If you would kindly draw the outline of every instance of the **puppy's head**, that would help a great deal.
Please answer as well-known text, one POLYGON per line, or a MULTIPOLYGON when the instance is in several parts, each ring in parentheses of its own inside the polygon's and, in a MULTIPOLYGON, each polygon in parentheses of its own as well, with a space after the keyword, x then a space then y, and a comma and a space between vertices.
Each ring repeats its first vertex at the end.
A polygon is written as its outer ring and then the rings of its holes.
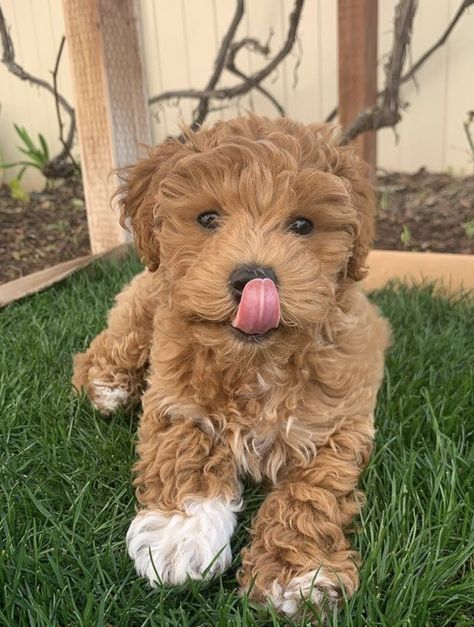
POLYGON ((253 116, 218 123, 212 128, 193 132, 186 130, 183 142, 172 138, 152 151, 147 158, 128 170, 120 198, 121 222, 132 227, 139 253, 151 271, 158 269, 169 286, 171 307, 202 343, 231 349, 268 348, 284 338, 287 342, 309 332, 324 321, 336 303, 339 293, 366 275, 364 265, 373 235, 373 198, 365 167, 350 148, 338 146, 338 129, 330 125, 304 125, 285 119, 273 121, 253 116))

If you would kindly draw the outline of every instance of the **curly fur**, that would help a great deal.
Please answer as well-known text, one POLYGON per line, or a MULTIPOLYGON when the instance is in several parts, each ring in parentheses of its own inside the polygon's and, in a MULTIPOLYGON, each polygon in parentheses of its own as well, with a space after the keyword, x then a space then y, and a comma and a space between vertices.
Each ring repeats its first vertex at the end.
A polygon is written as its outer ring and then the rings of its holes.
MULTIPOLYGON (((294 613, 302 597, 310 597, 317 603, 356 591, 358 583, 358 558, 345 535, 363 499, 355 487, 372 450, 373 413, 383 373, 383 355, 389 341, 389 326, 361 292, 357 282, 366 275, 365 261, 373 236, 373 198, 365 167, 350 148, 340 146, 338 129, 331 125, 302 125, 287 119, 273 121, 251 115, 194 132, 184 129, 184 140, 170 139, 124 173, 125 181, 119 193, 122 224, 132 228, 139 253, 148 267, 118 297, 106 330, 95 339, 86 353, 76 357, 73 384, 84 388, 100 410, 111 412, 115 397, 103 399, 103 388, 120 390, 115 404, 130 402, 140 397, 148 371, 137 449, 135 483, 140 517, 153 512, 157 537, 148 546, 165 546, 159 536, 167 518, 185 526, 187 502, 224 503, 234 512, 241 497, 241 478, 245 475, 258 482, 265 480, 271 488, 252 525, 250 546, 243 550, 239 582, 256 600, 272 602, 281 612, 294 613), (233 268, 248 262, 272 267, 277 275, 281 309, 281 325, 261 342, 242 342, 229 327, 237 308, 227 285, 233 268), (217 231, 204 231, 195 220, 202 211, 218 207, 223 219, 217 231), (313 220, 315 232, 302 238, 287 230, 288 219, 300 216, 313 220)), ((182 579, 183 565, 174 573, 172 550, 159 552, 158 571, 169 584, 182 579)), ((151 572, 145 548, 141 544, 140 573, 151 572)), ((186 567, 191 576, 204 573, 205 563, 186 567)), ((142 517, 131 528, 142 529, 142 517)))

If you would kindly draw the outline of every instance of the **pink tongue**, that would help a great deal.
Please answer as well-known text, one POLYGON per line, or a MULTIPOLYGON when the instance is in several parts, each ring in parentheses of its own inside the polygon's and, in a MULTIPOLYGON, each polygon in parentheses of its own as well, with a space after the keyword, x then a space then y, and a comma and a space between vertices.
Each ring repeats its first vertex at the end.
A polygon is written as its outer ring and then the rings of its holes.
POLYGON ((278 327, 280 318, 280 304, 278 291, 273 281, 267 278, 262 279, 257 278, 248 282, 244 287, 236 317, 232 323, 232 326, 248 334, 262 334, 271 329, 278 327))

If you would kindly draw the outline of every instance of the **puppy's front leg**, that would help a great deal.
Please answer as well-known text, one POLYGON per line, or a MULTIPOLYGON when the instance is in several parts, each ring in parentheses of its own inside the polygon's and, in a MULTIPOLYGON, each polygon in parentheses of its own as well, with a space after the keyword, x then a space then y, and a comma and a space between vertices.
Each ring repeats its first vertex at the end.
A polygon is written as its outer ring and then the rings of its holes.
POLYGON ((132 405, 139 400, 145 380, 145 374, 149 358, 153 327, 153 316, 156 308, 157 294, 152 273, 145 271, 140 274, 117 296, 115 305, 109 313, 107 328, 94 339, 86 351, 75 356, 72 383, 77 390, 84 389, 96 408, 104 414, 111 414, 120 406, 132 405))
POLYGON ((348 597, 358 588, 358 554, 352 550, 344 532, 358 511, 358 494, 355 490, 361 470, 368 460, 371 448, 372 433, 371 418, 352 421, 347 430, 333 435, 329 445, 319 450, 313 462, 305 467, 293 467, 265 500, 254 521, 251 546, 243 551, 243 565, 239 579, 244 589, 251 589, 251 596, 259 602, 270 601, 281 612, 293 616, 304 598, 310 599, 321 608, 327 603, 334 604, 341 595, 341 588, 348 597))
POLYGON ((192 420, 183 418, 170 419, 158 417, 156 412, 146 409, 141 422, 138 447, 139 459, 135 467, 137 475, 135 482, 137 498, 142 508, 132 522, 127 535, 128 552, 135 563, 137 572, 148 579, 152 585, 159 581, 169 584, 180 584, 188 578, 200 579, 205 575, 223 572, 231 563, 232 557, 229 543, 236 523, 236 513, 241 507, 241 489, 231 453, 215 434, 201 430, 192 420))

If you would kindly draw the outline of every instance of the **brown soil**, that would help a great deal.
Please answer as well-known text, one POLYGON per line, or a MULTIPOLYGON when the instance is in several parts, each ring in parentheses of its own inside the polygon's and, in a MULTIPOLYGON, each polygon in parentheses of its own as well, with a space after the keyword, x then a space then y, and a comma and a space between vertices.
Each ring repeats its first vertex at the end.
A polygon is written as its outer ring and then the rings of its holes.
POLYGON ((421 170, 415 174, 393 173, 378 177, 378 210, 376 248, 398 250, 463 253, 474 254, 474 176, 459 178, 444 174, 434 174, 421 170))
MULTIPOLYGON (((421 170, 414 174, 392 173, 378 177, 378 211, 376 248, 387 249, 463 253, 474 254, 474 176, 458 178, 445 174, 434 174, 421 170)), ((90 252, 82 185, 77 181, 70 181, 55 188, 32 194, 28 202, 13 200, 7 186, 0 187, 0 283, 2 283, 90 252)))
POLYGON ((9 188, 4 184, 0 189, 0 283, 12 280, 41 269, 90 253, 90 249, 82 185, 80 181, 63 182, 60 186, 29 194, 31 199, 26 202, 12 199, 9 188))

